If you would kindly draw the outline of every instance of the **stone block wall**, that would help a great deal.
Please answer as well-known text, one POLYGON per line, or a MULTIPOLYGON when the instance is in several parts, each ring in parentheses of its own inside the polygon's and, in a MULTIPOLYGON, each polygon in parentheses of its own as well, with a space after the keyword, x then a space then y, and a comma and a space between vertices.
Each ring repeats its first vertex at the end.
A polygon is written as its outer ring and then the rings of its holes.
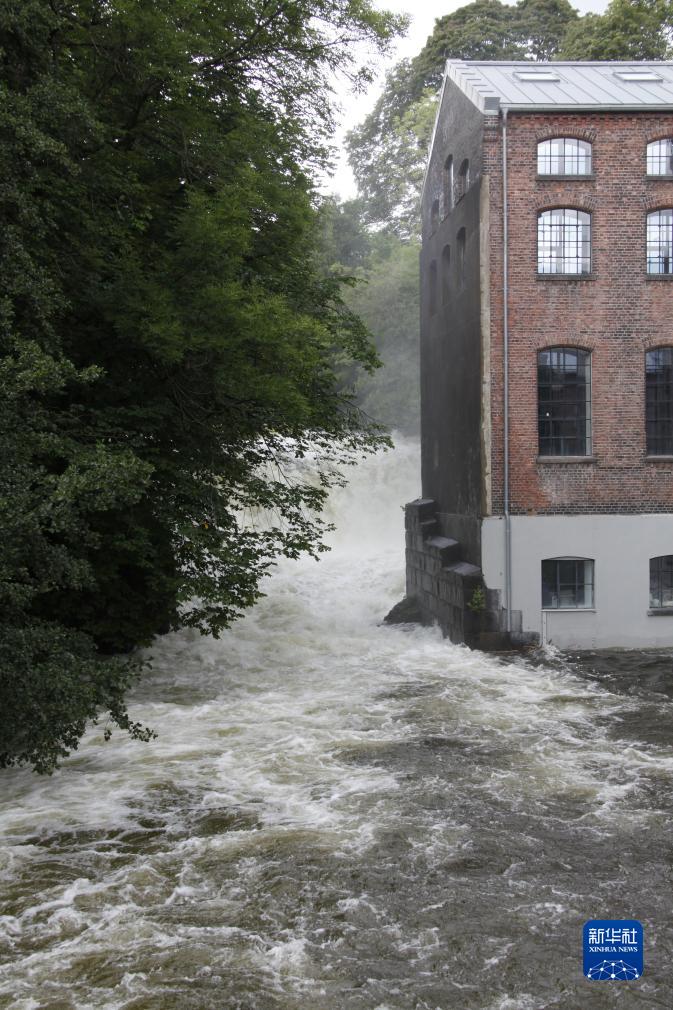
POLYGON ((521 614, 515 616, 514 636, 506 632, 506 616, 501 605, 499 592, 486 589, 480 567, 461 560, 461 544, 455 540, 438 533, 437 504, 433 499, 421 498, 407 504, 405 509, 407 597, 416 601, 424 621, 431 623, 437 622, 445 635, 455 643, 488 650, 508 649, 521 644, 521 614))

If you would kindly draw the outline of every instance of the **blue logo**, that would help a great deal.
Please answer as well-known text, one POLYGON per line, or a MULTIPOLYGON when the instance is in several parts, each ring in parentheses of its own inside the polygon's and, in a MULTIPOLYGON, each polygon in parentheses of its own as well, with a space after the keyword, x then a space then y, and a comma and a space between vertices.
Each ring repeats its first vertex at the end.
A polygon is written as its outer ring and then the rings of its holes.
POLYGON ((631 981, 640 978, 643 972, 643 928, 638 920, 588 920, 583 927, 584 976, 590 980, 608 980, 631 981))

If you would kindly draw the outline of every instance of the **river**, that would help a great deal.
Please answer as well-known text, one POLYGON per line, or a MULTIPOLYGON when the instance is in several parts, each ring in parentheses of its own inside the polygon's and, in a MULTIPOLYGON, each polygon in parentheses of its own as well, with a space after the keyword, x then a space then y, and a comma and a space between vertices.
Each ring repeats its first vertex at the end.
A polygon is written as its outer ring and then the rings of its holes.
POLYGON ((396 451, 364 462, 331 501, 338 529, 329 556, 279 564, 259 605, 217 641, 186 632, 165 637, 153 648, 154 666, 134 693, 130 713, 158 730, 159 739, 146 746, 116 733, 108 744, 97 727, 51 779, 16 769, 2 775, 0 875, 0 1006, 18 1010, 529 1010, 673 1007, 671 890, 673 750, 670 661, 660 654, 566 657, 555 655, 494 657, 451 645, 435 629, 383 627, 380 619, 403 594, 403 502, 418 494, 417 445, 402 440, 396 451), (591 982, 582 977, 581 926, 589 918, 638 918, 645 928, 645 975, 636 982, 591 982))

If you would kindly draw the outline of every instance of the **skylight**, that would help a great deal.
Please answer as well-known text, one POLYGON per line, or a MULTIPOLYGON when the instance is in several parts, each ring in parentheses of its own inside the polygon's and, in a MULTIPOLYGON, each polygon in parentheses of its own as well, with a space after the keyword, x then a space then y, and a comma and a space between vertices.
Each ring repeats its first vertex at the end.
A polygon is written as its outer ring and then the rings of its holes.
POLYGON ((551 71, 527 70, 525 71, 515 71, 513 75, 521 81, 546 82, 559 82, 560 78, 551 71))
POLYGON ((615 71, 615 75, 623 81, 634 82, 662 82, 663 78, 655 72, 651 70, 634 70, 632 71, 615 71))

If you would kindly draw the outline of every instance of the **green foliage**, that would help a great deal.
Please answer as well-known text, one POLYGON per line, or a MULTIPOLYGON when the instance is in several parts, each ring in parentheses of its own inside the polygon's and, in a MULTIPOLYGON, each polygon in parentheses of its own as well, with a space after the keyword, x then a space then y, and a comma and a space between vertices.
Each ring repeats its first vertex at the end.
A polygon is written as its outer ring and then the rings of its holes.
POLYGON ((509 6, 497 0, 476 0, 449 14, 437 19, 434 30, 423 49, 412 62, 411 71, 412 95, 418 95, 421 88, 431 86, 437 89, 441 83, 445 61, 449 58, 478 60, 523 59, 528 56, 528 32, 522 32, 522 19, 519 7, 509 6))
POLYGON ((613 0, 603 15, 589 14, 569 29, 560 56, 565 59, 596 60, 662 60, 670 58, 673 51, 671 43, 673 32, 673 3, 669 0, 613 0))
POLYGON ((377 373, 360 377, 356 386, 359 402, 366 413, 391 429, 397 429, 406 434, 417 434, 420 429, 420 403, 419 324, 420 314, 418 272, 419 243, 415 241, 404 243, 392 236, 380 239, 368 265, 359 275, 363 281, 346 296, 348 304, 365 322, 372 333, 383 366, 377 373))
POLYGON ((467 608, 476 613, 484 612, 486 605, 486 599, 484 587, 476 587, 467 603, 467 608))
POLYGON ((364 0, 251 0, 230 2, 87 0, 56 5, 40 0, 0 3, 0 270, 0 356, 1 408, 0 515, 4 526, 0 564, 0 766, 27 761, 46 772, 78 742, 87 721, 106 709, 115 723, 145 739, 149 732, 130 722, 122 699, 138 668, 110 655, 149 643, 155 634, 186 624, 216 634, 260 596, 259 580, 277 556, 321 551, 320 508, 341 464, 381 443, 337 382, 346 361, 370 370, 378 363, 364 326, 343 301, 341 274, 322 269, 312 172, 325 161, 331 124, 327 75, 340 69, 358 83, 371 76, 351 55, 361 41, 383 49, 401 23, 364 0), (292 465, 311 451, 314 476, 292 465))
POLYGON ((428 87, 438 88, 441 82, 445 61, 449 59, 482 60, 553 60, 560 51, 568 27, 578 22, 578 13, 567 0, 520 0, 514 5, 506 5, 497 0, 473 0, 475 1, 437 20, 433 32, 422 51, 411 61, 409 98, 416 99, 428 87))
POLYGON ((59 623, 30 620, 22 624, 5 622, 0 625, 0 704, 3 710, 0 725, 0 749, 3 765, 30 763, 38 773, 50 773, 62 758, 76 748, 88 722, 98 723, 101 709, 109 711, 109 719, 104 736, 109 740, 111 723, 127 731, 136 739, 147 741, 154 736, 152 731, 129 719, 123 697, 139 672, 139 665, 113 660, 102 661, 88 637, 69 630, 59 623))
POLYGON ((358 187, 359 195, 364 204, 364 219, 373 225, 380 226, 406 240, 417 235, 420 215, 420 194, 428 151, 437 110, 437 97, 433 90, 426 91, 415 101, 397 113, 388 101, 398 82, 405 79, 409 64, 403 63, 388 76, 385 89, 373 111, 360 127, 348 134, 347 141, 349 159, 358 187))
POLYGON ((344 294, 345 303, 367 325, 383 367, 374 372, 358 373, 352 364, 342 366, 342 384, 347 387, 354 386, 358 404, 365 414, 390 430, 397 430, 407 434, 417 434, 420 426, 419 363, 419 321, 420 317, 418 271, 419 244, 416 240, 403 241, 389 231, 375 232, 366 226, 362 198, 341 203, 328 198, 323 205, 323 256, 333 271, 341 272, 349 287, 344 294))
POLYGON ((446 59, 487 60, 530 60, 553 59, 559 52, 568 27, 577 22, 578 14, 567 0, 521 0, 513 7, 496 0, 475 0, 469 4, 437 20, 433 32, 421 52, 412 61, 402 61, 387 76, 383 91, 373 111, 347 138, 349 158, 365 208, 366 220, 373 225, 391 230, 405 239, 418 233, 420 192, 436 110, 436 93, 440 86, 446 59))
POLYGON ((520 0, 516 8, 519 13, 519 47, 525 48, 526 58, 538 61, 546 61, 559 59, 566 35, 582 20, 577 11, 567 0, 520 0))
POLYGON ((323 200, 321 207, 321 216, 323 229, 321 245, 321 251, 325 270, 329 271, 333 264, 337 264, 347 271, 353 272, 357 267, 363 267, 368 263, 373 247, 373 235, 365 226, 365 209, 363 199, 358 199, 339 202, 334 197, 328 197, 323 200))

